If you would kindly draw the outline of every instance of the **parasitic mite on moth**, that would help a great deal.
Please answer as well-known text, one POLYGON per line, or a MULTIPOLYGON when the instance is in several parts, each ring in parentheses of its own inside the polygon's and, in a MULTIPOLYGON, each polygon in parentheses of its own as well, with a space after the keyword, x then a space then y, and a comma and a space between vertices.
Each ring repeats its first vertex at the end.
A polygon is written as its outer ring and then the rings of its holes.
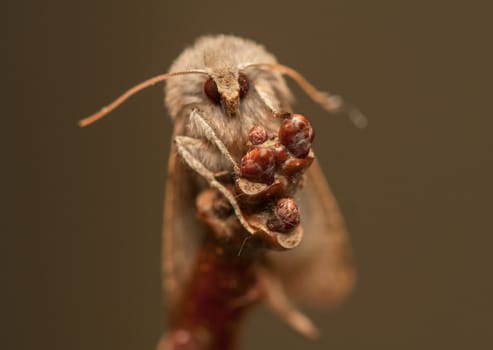
MULTIPOLYGON (((166 74, 159 75, 136 85, 99 112, 79 122, 83 127, 103 117, 138 91, 162 81, 166 81, 165 102, 174 124, 172 145, 169 159, 164 218, 163 255, 164 285, 167 303, 171 310, 169 330, 159 345, 160 349, 175 349, 179 347, 177 334, 185 334, 197 349, 234 348, 236 342, 235 327, 253 301, 263 301, 290 326, 307 337, 315 337, 318 329, 294 306, 294 302, 320 307, 332 307, 342 302, 351 290, 355 279, 350 246, 342 216, 313 152, 314 130, 306 117, 292 112, 292 95, 283 77, 289 76, 316 102, 329 112, 339 111, 345 108, 340 97, 318 91, 296 71, 279 63, 264 47, 250 40, 229 35, 203 36, 180 54, 166 74)), ((366 120, 354 108, 349 113, 356 125, 364 126, 366 120)))

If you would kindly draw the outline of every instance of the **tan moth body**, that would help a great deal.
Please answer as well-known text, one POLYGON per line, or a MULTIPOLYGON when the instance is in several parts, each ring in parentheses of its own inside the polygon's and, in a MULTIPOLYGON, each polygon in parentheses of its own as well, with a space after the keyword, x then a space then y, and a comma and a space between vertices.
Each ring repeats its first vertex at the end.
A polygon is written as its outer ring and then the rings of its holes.
MULTIPOLYGON (((189 121, 189 115, 193 109, 198 109, 237 162, 246 151, 245 146, 249 130, 256 125, 262 125, 271 133, 278 129, 280 120, 272 116, 282 111, 290 111, 291 94, 279 71, 255 65, 262 64, 277 64, 276 59, 261 46, 251 41, 231 36, 202 37, 191 47, 185 50, 171 66, 170 71, 204 70, 214 79, 225 102, 219 105, 213 103, 204 95, 203 86, 208 77, 200 75, 189 75, 166 81, 166 104, 175 122, 174 136, 185 135, 198 140, 192 147, 197 150, 196 156, 213 172, 231 170, 231 163, 204 137, 202 128, 189 121), (243 72, 249 79, 250 89, 244 99, 237 102, 227 103, 228 99, 236 99, 238 95, 237 76, 243 72), (228 106, 236 103, 237 113, 233 116, 228 115, 228 106)), ((317 164, 307 172, 303 187, 298 196, 301 202, 301 223, 305 234, 300 246, 288 252, 274 252, 269 255, 270 264, 285 291, 300 301, 311 305, 334 306, 346 296, 355 281, 349 243, 339 209, 317 164)), ((196 242, 196 236, 202 234, 200 221, 190 215, 180 218, 183 207, 191 204, 200 188, 209 186, 205 181, 185 179, 190 176, 187 168, 172 152, 169 167, 173 175, 169 177, 167 189, 165 232, 165 268, 168 293, 172 296, 180 293, 179 288, 185 283, 190 266, 190 256, 196 248, 190 245, 190 241, 196 242), (183 184, 192 181, 196 189, 192 190, 183 184)))

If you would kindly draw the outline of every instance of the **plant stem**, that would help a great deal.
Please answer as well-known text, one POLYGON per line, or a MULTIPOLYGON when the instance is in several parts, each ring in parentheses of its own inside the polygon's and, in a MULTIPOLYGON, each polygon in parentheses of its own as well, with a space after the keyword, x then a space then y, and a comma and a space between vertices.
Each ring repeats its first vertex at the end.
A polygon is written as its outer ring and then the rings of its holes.
MULTIPOLYGON (((217 240, 212 234, 207 236, 199 249, 191 280, 181 303, 172 317, 171 324, 175 334, 182 335, 183 340, 170 338, 174 343, 172 349, 228 350, 237 349, 238 345, 238 337, 242 321, 245 314, 259 297, 257 280, 254 269, 254 262, 259 249, 251 249, 239 255, 239 251, 244 242, 236 240, 224 242, 217 240)), ((245 237, 245 232, 241 232, 235 237, 245 237)), ((247 242, 250 247, 251 242, 247 242)))

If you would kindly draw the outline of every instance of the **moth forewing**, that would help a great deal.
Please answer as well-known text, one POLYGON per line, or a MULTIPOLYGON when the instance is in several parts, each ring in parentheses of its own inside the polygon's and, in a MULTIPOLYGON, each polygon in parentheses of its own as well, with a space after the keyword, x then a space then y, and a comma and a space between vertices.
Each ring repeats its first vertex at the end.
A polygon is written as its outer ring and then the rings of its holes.
POLYGON ((298 247, 288 252, 277 253, 272 251, 268 256, 273 268, 280 277, 287 293, 295 300, 309 306, 330 308, 339 305, 349 294, 355 282, 356 274, 349 239, 343 219, 336 201, 317 161, 315 161, 305 175, 304 185, 297 198, 301 209, 302 220, 301 224, 305 233, 303 239, 298 247))
MULTIPOLYGON (((197 191, 194 179, 195 176, 177 155, 175 150, 175 146, 172 142, 170 155, 168 161, 168 174, 166 182, 166 188, 164 214, 164 230, 162 255, 163 286, 166 293, 165 299, 171 310, 176 305, 181 296, 193 265, 196 249, 207 229, 206 225, 197 218, 193 205, 197 191)), ((186 119, 175 121, 173 136, 183 134, 186 119)))

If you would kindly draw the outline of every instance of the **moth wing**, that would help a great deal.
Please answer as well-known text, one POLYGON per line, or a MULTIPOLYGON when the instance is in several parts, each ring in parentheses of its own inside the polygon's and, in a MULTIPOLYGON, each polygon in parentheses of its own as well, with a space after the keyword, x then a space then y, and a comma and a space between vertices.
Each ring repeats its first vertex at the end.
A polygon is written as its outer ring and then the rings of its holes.
MULTIPOLYGON (((206 229, 196 216, 195 203, 197 192, 193 175, 185 163, 181 161, 176 152, 176 146, 172 142, 168 165, 168 174, 166 182, 164 217, 162 269, 163 273, 163 286, 166 293, 166 303, 172 310, 182 297, 184 288, 189 279, 198 246, 206 229)), ((177 136, 183 134, 186 118, 177 118, 175 123, 173 139, 177 136)))
POLYGON ((301 214, 301 222, 304 232, 304 237, 299 246, 288 252, 275 252, 269 253, 270 262, 280 277, 287 294, 295 300, 309 306, 330 308, 339 305, 350 292, 354 284, 356 275, 348 236, 343 219, 335 199, 316 159, 305 175, 304 184, 297 198, 301 214))

